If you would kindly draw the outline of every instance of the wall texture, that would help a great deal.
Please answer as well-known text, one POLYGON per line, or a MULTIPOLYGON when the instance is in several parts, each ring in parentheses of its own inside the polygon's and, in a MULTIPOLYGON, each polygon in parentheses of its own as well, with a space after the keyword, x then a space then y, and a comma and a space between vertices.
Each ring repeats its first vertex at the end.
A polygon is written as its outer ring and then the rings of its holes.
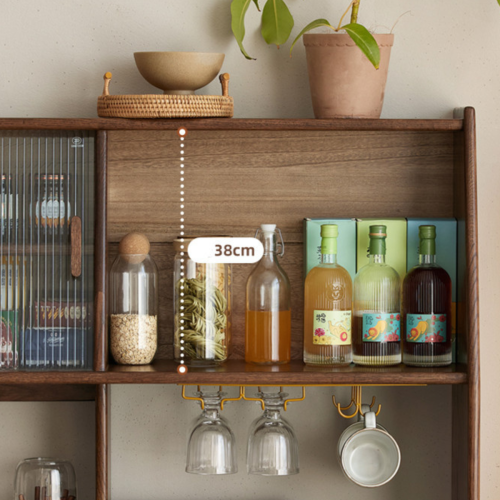
MULTIPOLYGON (((247 50, 258 59, 252 62, 243 59, 230 33, 229 0, 147 0, 109 0, 105 3, 95 0, 3 0, 0 21, 0 117, 95 117, 96 97, 102 92, 102 74, 113 71, 112 93, 148 93, 156 91, 139 76, 131 53, 142 50, 189 50, 226 52, 224 70, 231 73, 230 91, 236 100, 236 117, 312 117, 303 47, 299 44, 290 59, 285 46, 281 51, 264 45, 257 33, 258 16, 251 6, 247 24, 247 50)), ((478 119, 481 326, 483 346, 481 360, 483 393, 492 396, 498 386, 496 326, 492 311, 497 307, 500 272, 496 264, 500 231, 495 219, 500 210, 500 198, 497 194, 500 179, 498 139, 500 135, 500 96, 498 89, 500 70, 500 9, 495 0, 387 0, 376 2, 362 1, 361 21, 378 32, 391 27, 402 13, 409 11, 397 24, 383 118, 448 118, 455 107, 475 106, 478 119)), ((182 448, 184 418, 196 414, 175 398, 174 388, 149 387, 145 389, 115 387, 113 393, 114 412, 113 477, 116 499, 139 498, 141 479, 132 473, 130 458, 135 452, 142 462, 137 467, 151 498, 161 498, 169 484, 164 476, 167 464, 177 463, 166 451, 173 444, 165 436, 162 447, 154 440, 158 434, 177 423, 172 441, 177 454, 182 448), (152 412, 144 412, 145 404, 152 412)), ((23 444, 9 440, 2 445, 2 460, 9 460, 0 476, 0 493, 5 499, 9 491, 14 462, 43 448, 39 435, 23 432, 33 425, 23 405, 2 403, 2 425, 7 410, 23 444)), ((493 419, 483 418, 481 447, 482 499, 491 500, 499 497, 500 438, 493 419)), ((427 416, 429 425, 440 425, 440 417, 447 423, 450 409, 447 389, 429 388, 424 392, 389 390, 382 393, 391 411, 408 410, 414 394, 437 403, 434 411, 427 416)), ((307 437, 317 439, 311 429, 303 437, 305 475, 286 483, 299 494, 305 493, 303 483, 329 477, 319 496, 326 498, 335 485, 328 465, 317 460, 318 470, 307 470, 308 461, 318 453, 333 466, 334 461, 325 443, 317 452, 307 437)), ((298 29, 314 18, 326 17, 335 23, 347 2, 289 0, 298 29)), ((314 405, 293 406, 289 419, 306 429, 310 419, 327 425, 332 411, 323 400, 317 402, 323 413, 313 419, 314 405)), ((411 431, 411 425, 391 414, 383 417, 394 422, 393 431, 403 441, 411 431)), ((500 409, 500 401, 483 398, 483 415, 495 415, 500 409)), ((249 480, 244 484, 253 491, 252 497, 269 498, 261 483, 249 480)), ((47 425, 54 420, 48 407, 39 409, 37 424, 47 425)), ((237 479, 223 484, 235 492, 245 476, 239 474, 237 479)), ((192 482, 193 487, 216 488, 219 480, 208 483, 192 482)), ((329 427, 325 432, 334 443, 338 427, 329 427)), ((246 414, 238 427, 241 438, 248 423, 246 414)), ((208 94, 221 92, 215 82, 205 89, 208 94)), ((285 498, 281 490, 273 485, 273 498, 285 498)), ((427 452, 417 447, 414 455, 424 459, 427 452)), ((402 498, 402 491, 393 490, 389 498, 402 498)), ((91 461, 91 447, 83 453, 91 461)), ((407 469, 403 476, 412 479, 407 469)), ((441 491, 445 499, 450 493, 441 491)))

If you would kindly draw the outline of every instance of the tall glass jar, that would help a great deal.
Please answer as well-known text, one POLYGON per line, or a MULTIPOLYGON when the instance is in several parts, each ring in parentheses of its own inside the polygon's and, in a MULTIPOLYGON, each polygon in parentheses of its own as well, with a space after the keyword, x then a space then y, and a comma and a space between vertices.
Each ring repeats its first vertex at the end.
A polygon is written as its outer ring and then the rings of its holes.
POLYGON ((152 361, 157 349, 158 284, 158 271, 155 263, 149 255, 150 245, 146 236, 140 233, 130 233, 123 238, 119 246, 119 252, 112 266, 110 273, 110 347, 112 355, 117 363, 129 365, 144 365, 152 361))
POLYGON ((218 364, 225 361, 230 354, 231 338, 231 266, 227 264, 205 264, 197 263, 189 258, 187 250, 189 244, 196 237, 185 237, 174 240, 175 257, 174 264, 174 352, 176 361, 202 366, 218 364))
POLYGON ((43 500, 48 499, 77 500, 77 489, 75 472, 73 467, 70 462, 51 458, 31 458, 26 459, 19 463, 16 469, 15 484, 15 493, 14 500, 27 500, 36 499, 43 500))

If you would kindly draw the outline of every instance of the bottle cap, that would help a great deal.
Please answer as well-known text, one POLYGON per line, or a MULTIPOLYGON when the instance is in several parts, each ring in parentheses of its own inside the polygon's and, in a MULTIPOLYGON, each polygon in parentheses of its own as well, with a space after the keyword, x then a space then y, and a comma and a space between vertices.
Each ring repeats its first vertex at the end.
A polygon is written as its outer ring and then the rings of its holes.
POLYGON ((436 227, 433 225, 423 225, 419 227, 419 235, 420 239, 435 239, 436 237, 436 227))
POLYGON ((387 227, 384 225, 374 225, 369 227, 370 231, 369 234, 370 238, 386 238, 387 236, 387 227))
POLYGON ((263 224, 262 223, 261 228, 264 233, 268 233, 273 232, 276 230, 276 224, 263 224))
POLYGON ((419 255, 436 255, 436 227, 433 225, 423 225, 419 227, 419 236, 420 240, 419 249, 419 255))
POLYGON ((321 237, 324 238, 337 238, 338 236, 338 225, 329 224, 327 225, 321 225, 321 237))
POLYGON ((337 225, 330 224, 326 225, 321 225, 321 238, 322 236, 321 245, 321 253, 324 255, 330 255, 337 254, 337 247, 338 227, 337 225))
POLYGON ((369 255, 386 255, 386 247, 387 227, 384 225, 372 225, 369 229, 369 236, 370 240, 369 249, 369 255))

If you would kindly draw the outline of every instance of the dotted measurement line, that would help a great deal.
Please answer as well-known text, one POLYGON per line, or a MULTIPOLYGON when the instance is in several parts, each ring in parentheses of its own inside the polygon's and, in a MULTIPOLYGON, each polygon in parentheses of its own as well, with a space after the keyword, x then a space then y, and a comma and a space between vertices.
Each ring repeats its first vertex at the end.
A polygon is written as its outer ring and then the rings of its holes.
MULTIPOLYGON (((185 166, 184 162, 185 156, 185 138, 187 134, 187 129, 183 127, 178 129, 178 133, 180 141, 180 234, 181 238, 180 267, 181 284, 180 289, 180 302, 181 318, 185 309, 184 302, 184 298, 185 264, 184 231, 185 226, 184 197, 185 192, 184 189, 185 185, 184 182, 185 166)), ((181 319, 180 332, 180 364, 177 369, 178 373, 183 374, 187 373, 188 370, 184 358, 184 319, 181 319)))

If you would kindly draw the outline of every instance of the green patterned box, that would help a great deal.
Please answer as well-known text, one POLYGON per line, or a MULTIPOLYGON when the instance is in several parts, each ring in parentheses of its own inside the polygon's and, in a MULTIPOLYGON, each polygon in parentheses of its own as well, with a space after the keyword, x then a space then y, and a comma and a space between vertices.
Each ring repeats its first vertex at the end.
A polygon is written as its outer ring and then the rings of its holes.
POLYGON ((372 225, 384 225, 387 227, 386 250, 386 263, 395 269, 398 273, 402 281, 406 275, 407 267, 407 224, 406 219, 402 218, 376 219, 366 218, 368 219, 357 219, 357 271, 369 263, 368 253, 369 241, 369 227, 372 225))
POLYGON ((334 224, 338 226, 339 234, 337 239, 338 245, 338 264, 344 267, 350 274, 353 280, 356 272, 356 223, 355 219, 340 219, 306 218, 304 221, 304 279, 312 268, 319 264, 321 260, 321 237, 320 232, 322 224, 334 224))

